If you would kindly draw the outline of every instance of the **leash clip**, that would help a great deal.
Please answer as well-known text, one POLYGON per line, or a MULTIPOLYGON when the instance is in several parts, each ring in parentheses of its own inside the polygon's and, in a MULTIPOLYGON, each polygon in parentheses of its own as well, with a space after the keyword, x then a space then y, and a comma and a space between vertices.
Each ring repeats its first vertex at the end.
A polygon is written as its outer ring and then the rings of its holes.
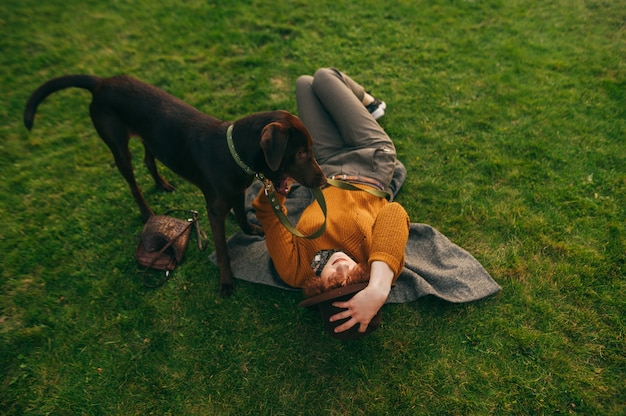
POLYGON ((274 193, 274 188, 273 184, 269 179, 265 179, 265 178, 262 179, 258 178, 262 181, 264 188, 264 194, 269 197, 270 195, 274 193))

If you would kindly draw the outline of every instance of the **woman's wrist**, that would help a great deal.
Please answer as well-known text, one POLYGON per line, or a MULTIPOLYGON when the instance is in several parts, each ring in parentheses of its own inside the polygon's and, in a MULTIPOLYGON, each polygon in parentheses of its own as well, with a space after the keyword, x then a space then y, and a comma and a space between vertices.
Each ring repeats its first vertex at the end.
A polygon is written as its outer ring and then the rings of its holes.
POLYGON ((375 291, 381 295, 388 296, 392 286, 394 274, 392 269, 385 263, 381 261, 373 261, 370 267, 370 279, 367 287, 375 291))

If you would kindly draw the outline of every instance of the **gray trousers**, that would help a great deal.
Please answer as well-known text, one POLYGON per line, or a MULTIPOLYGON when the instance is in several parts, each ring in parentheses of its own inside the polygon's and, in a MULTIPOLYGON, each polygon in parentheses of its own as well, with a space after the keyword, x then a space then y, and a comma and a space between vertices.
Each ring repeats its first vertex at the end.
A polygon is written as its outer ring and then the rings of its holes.
POLYGON ((345 74, 334 68, 323 68, 316 71, 314 76, 305 75, 298 78, 296 85, 296 97, 299 116, 312 135, 314 155, 327 176, 338 175, 359 175, 375 179, 383 184, 394 197, 406 177, 406 169, 396 158, 395 146, 387 134, 362 103, 365 89, 345 74))

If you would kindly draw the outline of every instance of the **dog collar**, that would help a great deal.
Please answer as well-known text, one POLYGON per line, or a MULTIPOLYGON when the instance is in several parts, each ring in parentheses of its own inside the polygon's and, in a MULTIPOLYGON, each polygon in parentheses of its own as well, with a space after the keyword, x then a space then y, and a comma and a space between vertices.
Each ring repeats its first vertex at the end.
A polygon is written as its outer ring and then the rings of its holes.
POLYGON ((235 148, 233 139, 232 134, 234 124, 231 124, 227 130, 227 142, 230 153, 234 160, 247 174, 252 175, 256 175, 260 180, 259 175, 254 171, 242 161, 235 148))

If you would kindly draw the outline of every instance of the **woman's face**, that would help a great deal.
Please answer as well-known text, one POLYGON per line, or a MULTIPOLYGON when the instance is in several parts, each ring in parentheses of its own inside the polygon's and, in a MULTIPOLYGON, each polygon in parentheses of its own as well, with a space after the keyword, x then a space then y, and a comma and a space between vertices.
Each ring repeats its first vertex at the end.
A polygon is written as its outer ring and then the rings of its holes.
POLYGON ((335 273, 339 275, 347 277, 347 273, 352 270, 357 263, 346 254, 340 251, 335 253, 331 256, 322 270, 320 277, 323 279, 327 279, 335 273))

